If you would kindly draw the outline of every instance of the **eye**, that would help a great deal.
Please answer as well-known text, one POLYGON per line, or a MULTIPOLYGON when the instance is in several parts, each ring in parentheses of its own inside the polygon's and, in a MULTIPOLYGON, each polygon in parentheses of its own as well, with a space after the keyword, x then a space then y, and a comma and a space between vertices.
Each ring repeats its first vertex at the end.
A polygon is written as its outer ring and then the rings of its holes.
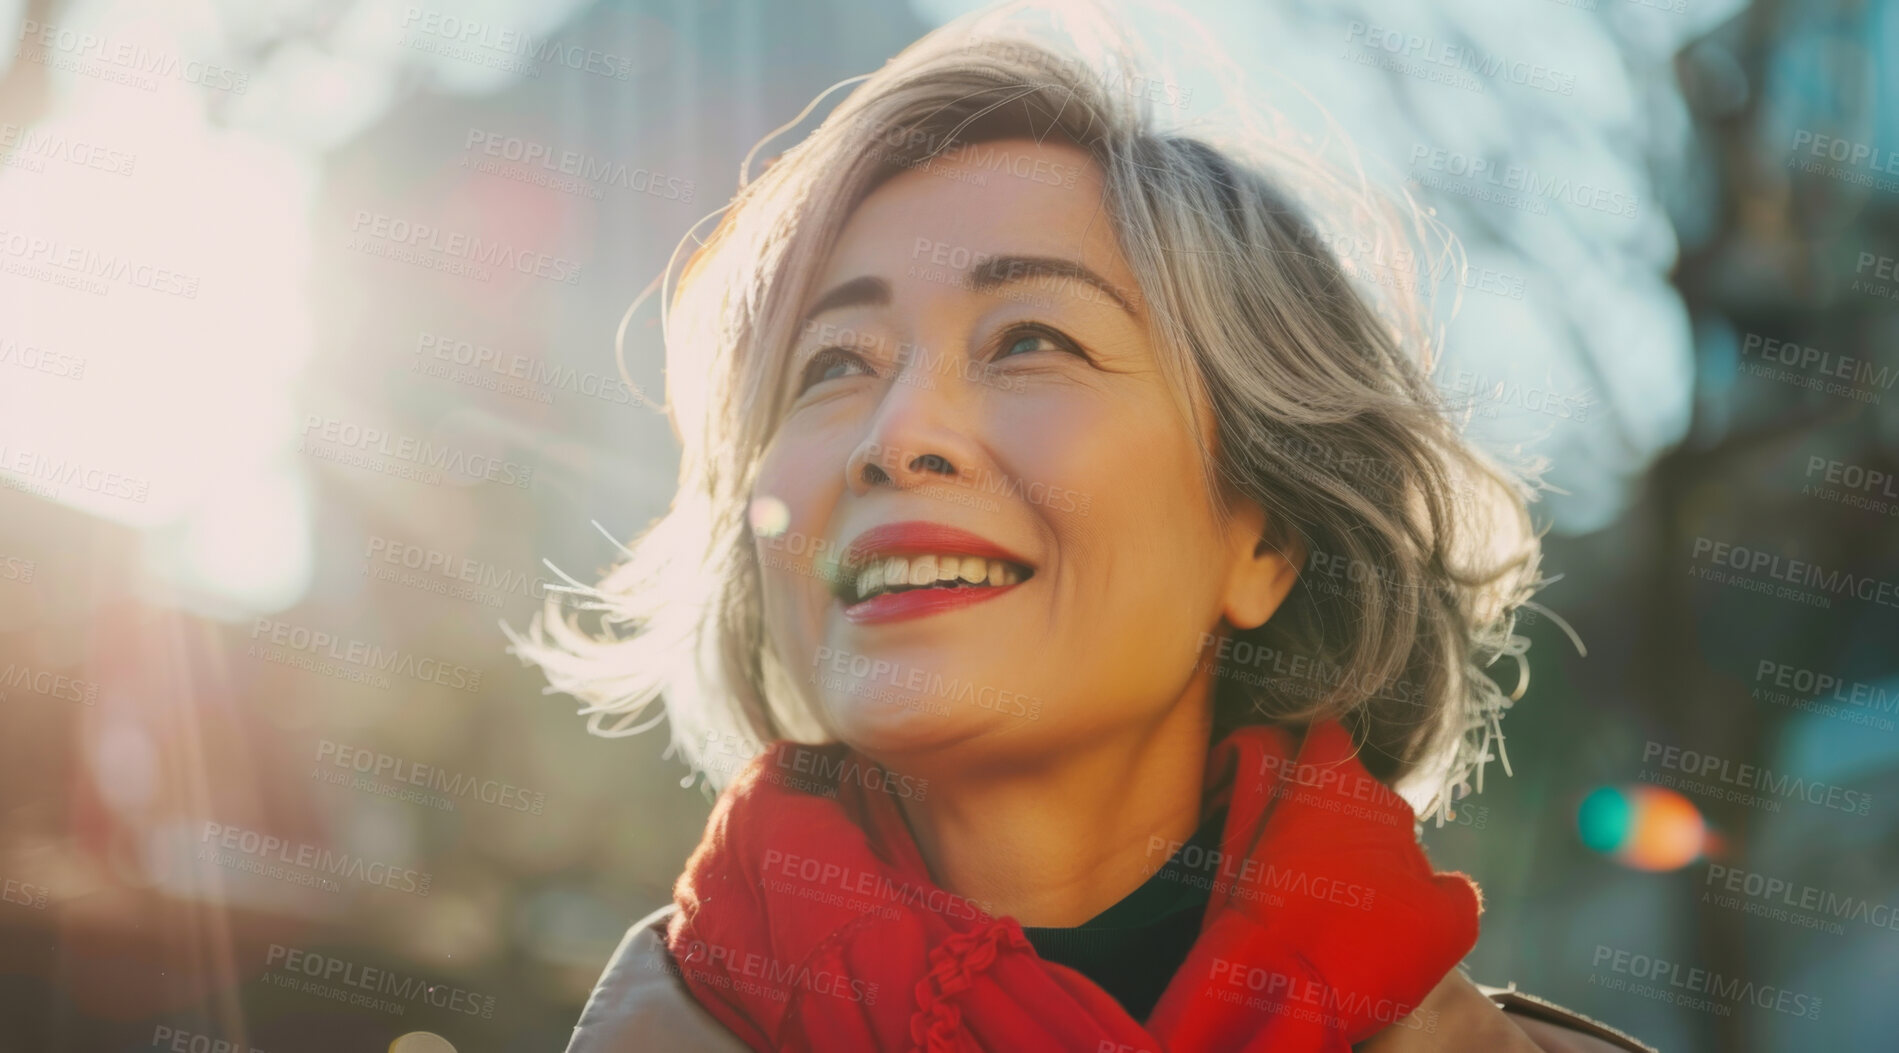
POLYGON ((798 390, 799 395, 818 383, 851 375, 853 371, 860 371, 866 375, 875 375, 874 371, 856 354, 842 347, 833 346, 824 348, 815 353, 808 362, 802 374, 798 390))
POLYGON ((1011 358, 1041 350, 1053 350, 1072 354, 1087 358, 1070 340, 1058 333, 1037 326, 1016 328, 1005 333, 999 342, 998 350, 992 360, 1011 358))

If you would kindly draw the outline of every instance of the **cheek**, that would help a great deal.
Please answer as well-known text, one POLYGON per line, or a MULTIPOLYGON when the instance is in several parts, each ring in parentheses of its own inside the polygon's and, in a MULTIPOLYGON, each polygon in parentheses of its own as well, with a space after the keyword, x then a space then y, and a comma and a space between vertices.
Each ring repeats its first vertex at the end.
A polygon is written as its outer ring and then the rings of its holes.
POLYGON ((1091 622, 1090 632, 1125 643, 1127 653, 1158 658, 1160 649, 1172 654, 1184 639, 1189 647, 1217 616, 1221 537, 1204 484, 1199 453, 1191 437, 1166 415, 1131 411, 1115 414, 1113 424, 1089 431, 1091 442, 1064 444, 1050 482, 1073 490, 1072 503, 1086 508, 1086 515, 1053 513, 1050 518, 1064 556, 1075 572, 1072 583, 1078 623, 1091 622))
POLYGON ((1003 472, 1018 479, 1032 510, 1059 519, 1071 514, 1085 524, 1094 504, 1112 496, 1109 489, 1118 486, 1121 473, 1117 465, 1128 443, 1118 432, 1117 402, 1085 393, 1056 389, 1017 399, 988 421, 987 442, 1001 456, 1003 472))
POLYGON ((826 584, 816 573, 817 558, 835 543, 829 532, 842 487, 842 461, 831 457, 822 444, 795 436, 780 436, 762 455, 748 510, 760 580, 765 629, 786 647, 801 642, 785 632, 803 632, 808 608, 826 595, 826 584))
POLYGON ((1050 399, 1008 422, 1001 448, 1012 451, 1010 470, 1039 491, 1030 497, 1061 538, 1064 557, 1091 551, 1146 554, 1150 562, 1180 563, 1187 553, 1206 553, 1217 533, 1203 479, 1199 450, 1181 422, 1147 399, 1050 399))
POLYGON ((766 644, 797 680, 802 680, 811 663, 815 649, 822 641, 823 604, 827 598, 815 592, 822 585, 808 574, 809 556, 796 556, 762 541, 753 546, 760 579, 760 628, 766 644))
POLYGON ((839 410, 828 415, 818 410, 787 419, 759 456, 752 497, 776 499, 795 509, 824 504, 827 514, 841 496, 844 482, 844 467, 855 445, 858 429, 852 425, 855 415, 839 410))
POLYGON ((827 468, 820 445, 807 440, 780 437, 761 456, 748 507, 752 533, 760 539, 761 555, 785 561, 797 552, 808 557, 812 542, 821 538, 831 509, 835 508, 842 472, 841 467, 827 468))

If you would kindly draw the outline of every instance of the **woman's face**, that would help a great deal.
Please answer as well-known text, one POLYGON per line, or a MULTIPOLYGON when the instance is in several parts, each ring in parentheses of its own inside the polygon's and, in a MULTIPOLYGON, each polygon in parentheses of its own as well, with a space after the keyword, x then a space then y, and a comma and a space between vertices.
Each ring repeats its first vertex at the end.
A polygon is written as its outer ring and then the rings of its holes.
POLYGON ((903 172, 871 193, 844 227, 790 353, 790 408, 764 454, 751 505, 762 571, 765 629, 790 673, 839 738, 894 768, 953 752, 962 759, 1029 760, 1100 737, 1143 733, 1178 703, 1205 705, 1202 638, 1226 617, 1259 623, 1259 510, 1239 505, 1224 528, 1203 479, 1197 445, 1160 372, 1134 280, 1103 209, 1101 174, 1081 149, 1010 139, 967 148, 961 158, 903 172), (839 584, 812 570, 812 549, 844 560, 839 584))

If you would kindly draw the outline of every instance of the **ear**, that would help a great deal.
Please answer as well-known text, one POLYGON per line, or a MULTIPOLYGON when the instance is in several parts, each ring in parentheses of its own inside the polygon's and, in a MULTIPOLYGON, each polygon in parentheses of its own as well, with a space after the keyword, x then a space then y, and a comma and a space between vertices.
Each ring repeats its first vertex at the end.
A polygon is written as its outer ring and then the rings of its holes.
POLYGON ((1230 562, 1223 612, 1228 623, 1240 630, 1253 629, 1266 622, 1283 602, 1295 583, 1306 558, 1305 546, 1294 536, 1283 550, 1268 539, 1269 515, 1258 503, 1248 498, 1236 498, 1231 505, 1232 514, 1227 528, 1230 562))

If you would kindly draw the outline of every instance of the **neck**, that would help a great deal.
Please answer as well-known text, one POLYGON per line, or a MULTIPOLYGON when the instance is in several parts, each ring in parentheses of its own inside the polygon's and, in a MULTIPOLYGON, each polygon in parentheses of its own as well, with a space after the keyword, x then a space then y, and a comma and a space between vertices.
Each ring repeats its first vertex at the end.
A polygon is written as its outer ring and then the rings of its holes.
POLYGON ((1050 764, 997 770, 964 768, 964 776, 945 779, 933 772, 927 801, 902 801, 903 811, 934 881, 944 889, 983 904, 995 916, 1013 916, 1026 927, 1071 927, 1080 925, 1122 899, 1147 879, 1198 826, 1210 723, 1209 704, 1184 699, 1155 723, 1119 733, 1062 755, 1050 764))

